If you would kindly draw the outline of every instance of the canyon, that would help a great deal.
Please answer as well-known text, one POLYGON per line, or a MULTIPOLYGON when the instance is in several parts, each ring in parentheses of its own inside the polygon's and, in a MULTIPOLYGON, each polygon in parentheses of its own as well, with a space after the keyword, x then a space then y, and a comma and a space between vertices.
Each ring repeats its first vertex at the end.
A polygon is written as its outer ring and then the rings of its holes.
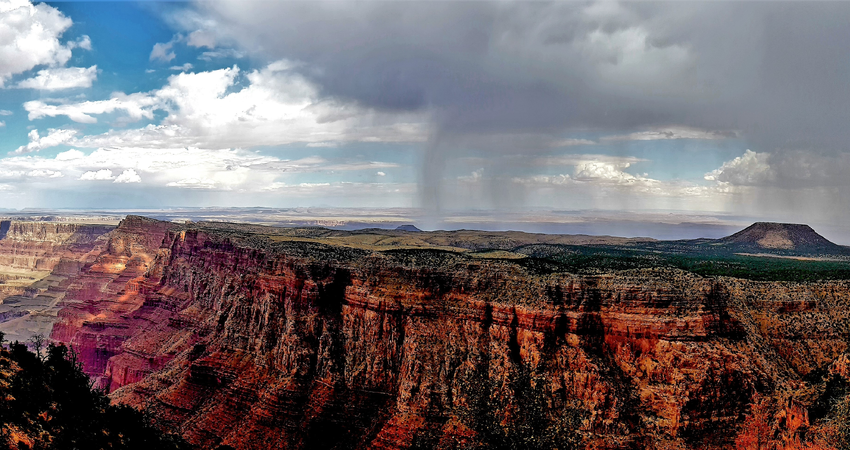
POLYGON ((107 241, 106 236, 114 227, 109 225, 69 223, 1 220, 0 225, 0 319, 6 340, 26 342, 37 335, 48 336, 58 313, 58 306, 72 280, 77 275, 104 250, 107 241))
POLYGON ((340 232, 315 228, 282 228, 220 223, 171 223, 130 215, 116 227, 82 226, 76 229, 10 222, 0 244, 0 265, 8 279, 2 309, 38 299, 40 307, 3 316, 0 330, 21 341, 45 329, 51 340, 71 347, 96 386, 109 391, 113 402, 146 409, 159 425, 202 449, 335 448, 404 449, 419 447, 459 448, 480 438, 468 412, 483 389, 503 405, 495 415, 501 425, 530 412, 517 399, 520 380, 538 391, 548 412, 576 411, 577 431, 587 449, 733 449, 759 398, 770 398, 778 407, 772 437, 790 446, 803 440, 828 442, 829 433, 808 410, 823 396, 823 379, 829 375, 848 376, 847 336, 850 329, 850 282, 839 280, 801 283, 701 276, 669 266, 573 274, 515 250, 521 246, 608 243, 631 246, 636 240, 501 233, 376 231, 340 232))

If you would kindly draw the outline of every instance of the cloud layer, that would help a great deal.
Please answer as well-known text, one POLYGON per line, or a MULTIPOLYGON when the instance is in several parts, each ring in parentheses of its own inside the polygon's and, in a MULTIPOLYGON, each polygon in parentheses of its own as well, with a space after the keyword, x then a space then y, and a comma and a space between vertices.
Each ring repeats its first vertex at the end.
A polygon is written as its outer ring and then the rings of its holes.
MULTIPOLYGON (((15 130, 24 140, 7 149, 14 156, 0 160, 0 182, 9 190, 38 185, 176 192, 275 195, 305 198, 312 192, 353 198, 350 189, 362 189, 358 202, 375 193, 429 208, 586 208, 709 209, 713 211, 806 212, 832 219, 849 192, 850 80, 850 3, 682 2, 660 4, 625 2, 261 2, 221 0, 197 2, 163 10, 164 20, 174 27, 141 54, 137 73, 172 73, 159 84, 135 90, 64 91, 98 87, 98 64, 67 68, 73 49, 92 49, 91 39, 60 40, 73 23, 51 6, 8 0, 0 5, 0 81, 8 87, 34 89, 54 98, 31 96, 22 105, 30 127, 15 130), (283 157, 282 146, 302 149, 303 155, 283 157), (397 152, 412 150, 418 153, 400 165, 397 152)), ((15 114, 1 124, 24 120, 15 114)))
POLYGON ((295 142, 318 143, 341 141, 385 142, 408 142, 425 140, 426 128, 422 114, 388 114, 321 97, 317 87, 302 76, 292 71, 292 65, 283 60, 268 65, 262 69, 244 73, 236 66, 207 72, 183 73, 169 77, 167 85, 156 91, 145 93, 114 93, 111 99, 73 103, 50 103, 40 100, 25 102, 24 107, 31 121, 47 117, 66 117, 76 123, 97 124, 99 115, 115 113, 130 121, 153 119, 156 111, 165 111, 167 115, 160 124, 87 136, 68 144, 92 148, 123 145, 159 147, 190 146, 221 148, 287 144, 295 142))

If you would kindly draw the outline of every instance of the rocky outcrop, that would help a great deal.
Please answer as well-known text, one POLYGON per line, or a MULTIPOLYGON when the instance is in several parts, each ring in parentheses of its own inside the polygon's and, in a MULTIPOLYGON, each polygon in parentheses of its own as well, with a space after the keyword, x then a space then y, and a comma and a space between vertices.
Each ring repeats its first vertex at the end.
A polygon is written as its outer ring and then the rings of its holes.
POLYGON ((109 226, 88 225, 69 223, 54 223, 3 221, 4 236, 0 241, 0 272, 6 273, 7 280, 10 272, 17 271, 23 273, 30 271, 51 271, 64 260, 75 260, 79 254, 91 251, 99 238, 115 227, 109 226))
POLYGON ((95 225, 65 222, 37 222, 15 221, 2 221, 9 225, 3 226, 5 230, 4 240, 33 243, 35 242, 59 244, 83 244, 92 243, 105 233, 112 230, 114 226, 104 225, 95 225))
POLYGON ((145 282, 143 277, 157 253, 170 224, 131 215, 112 233, 104 251, 91 263, 81 275, 73 279, 67 288, 58 315, 58 321, 54 324, 50 337, 55 341, 67 343, 78 352, 87 373, 99 382, 106 368, 107 360, 119 353, 122 343, 130 337, 144 330, 144 326, 126 322, 124 315, 140 309, 145 298, 139 295, 139 284, 145 282))

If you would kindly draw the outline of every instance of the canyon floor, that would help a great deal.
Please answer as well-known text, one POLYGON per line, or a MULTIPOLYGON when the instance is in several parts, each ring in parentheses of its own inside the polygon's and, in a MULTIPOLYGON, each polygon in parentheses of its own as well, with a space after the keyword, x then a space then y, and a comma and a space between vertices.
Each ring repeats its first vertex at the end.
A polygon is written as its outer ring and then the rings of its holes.
POLYGON ((844 448, 850 425, 848 337, 850 333, 850 250, 825 240, 805 225, 759 223, 726 238, 671 241, 576 235, 551 235, 514 232, 383 230, 340 231, 316 227, 282 228, 216 222, 176 223, 130 215, 118 224, 0 221, 0 328, 9 340, 26 341, 39 334, 71 347, 96 386, 108 391, 113 402, 145 409, 161 429, 179 434, 201 450, 230 446, 237 449, 582 448, 611 449, 844 448))

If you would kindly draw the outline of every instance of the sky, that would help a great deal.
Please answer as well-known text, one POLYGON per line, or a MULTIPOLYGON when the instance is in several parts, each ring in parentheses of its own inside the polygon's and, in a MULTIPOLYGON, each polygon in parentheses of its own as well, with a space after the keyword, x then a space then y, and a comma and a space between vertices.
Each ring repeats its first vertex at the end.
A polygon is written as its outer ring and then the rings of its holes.
POLYGON ((850 218, 850 152, 850 2, 673 2, 303 1, 208 0, 193 2, 112 1, 32 3, 28 0, 0 0, 0 208, 342 207, 355 208, 417 208, 434 217, 461 211, 611 211, 638 214, 675 213, 812 223, 840 229, 850 218))

